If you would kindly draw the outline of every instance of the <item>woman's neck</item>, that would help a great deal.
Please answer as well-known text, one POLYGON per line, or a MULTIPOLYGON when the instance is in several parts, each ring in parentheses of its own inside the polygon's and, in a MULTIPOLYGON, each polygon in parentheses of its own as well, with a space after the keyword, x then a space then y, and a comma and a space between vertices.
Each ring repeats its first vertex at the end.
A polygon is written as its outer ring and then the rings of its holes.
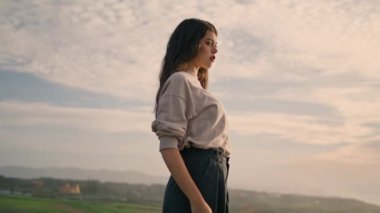
POLYGON ((197 77, 198 75, 199 67, 189 66, 187 68, 183 69, 183 71, 191 74, 197 77))

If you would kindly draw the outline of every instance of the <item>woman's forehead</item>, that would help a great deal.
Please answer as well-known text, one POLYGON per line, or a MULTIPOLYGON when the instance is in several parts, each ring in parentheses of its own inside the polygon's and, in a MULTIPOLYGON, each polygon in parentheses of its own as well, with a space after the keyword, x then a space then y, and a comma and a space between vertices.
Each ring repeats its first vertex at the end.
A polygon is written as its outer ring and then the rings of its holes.
POLYGON ((217 38, 216 34, 215 33, 211 31, 207 31, 207 32, 204 37, 204 39, 208 39, 216 42, 217 38))

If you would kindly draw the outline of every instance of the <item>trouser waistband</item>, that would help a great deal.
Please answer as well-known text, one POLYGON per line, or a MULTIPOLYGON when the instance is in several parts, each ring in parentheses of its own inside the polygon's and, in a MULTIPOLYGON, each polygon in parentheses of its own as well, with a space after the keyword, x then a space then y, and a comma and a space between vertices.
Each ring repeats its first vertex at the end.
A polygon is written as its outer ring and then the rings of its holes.
POLYGON ((200 158, 205 157, 209 157, 213 158, 219 162, 222 163, 227 160, 228 162, 229 158, 229 157, 224 156, 222 153, 216 150, 212 149, 203 149, 192 147, 188 148, 183 149, 181 152, 182 157, 186 158, 189 157, 189 158, 194 157, 198 157, 200 158))

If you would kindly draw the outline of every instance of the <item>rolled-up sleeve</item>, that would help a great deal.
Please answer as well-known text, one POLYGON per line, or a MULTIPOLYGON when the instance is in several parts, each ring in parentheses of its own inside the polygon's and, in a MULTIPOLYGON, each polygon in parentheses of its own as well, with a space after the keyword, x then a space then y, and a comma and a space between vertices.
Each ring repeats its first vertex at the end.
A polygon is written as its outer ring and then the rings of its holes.
POLYGON ((179 144, 183 141, 186 136, 187 124, 188 120, 186 115, 186 111, 187 105, 185 97, 181 91, 185 85, 183 85, 184 82, 175 83, 169 82, 164 89, 159 101, 156 114, 156 120, 153 121, 152 126, 152 131, 156 133, 159 138, 160 142, 160 150, 171 148, 179 148, 179 144))

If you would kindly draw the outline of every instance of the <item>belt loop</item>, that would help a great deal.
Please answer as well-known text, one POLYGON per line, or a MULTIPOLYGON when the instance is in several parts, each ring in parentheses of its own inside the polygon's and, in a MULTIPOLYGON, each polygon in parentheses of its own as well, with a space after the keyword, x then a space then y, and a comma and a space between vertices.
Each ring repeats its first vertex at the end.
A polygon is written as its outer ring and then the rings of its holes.
POLYGON ((219 151, 217 151, 217 153, 218 163, 221 164, 223 163, 223 156, 221 152, 219 151))

